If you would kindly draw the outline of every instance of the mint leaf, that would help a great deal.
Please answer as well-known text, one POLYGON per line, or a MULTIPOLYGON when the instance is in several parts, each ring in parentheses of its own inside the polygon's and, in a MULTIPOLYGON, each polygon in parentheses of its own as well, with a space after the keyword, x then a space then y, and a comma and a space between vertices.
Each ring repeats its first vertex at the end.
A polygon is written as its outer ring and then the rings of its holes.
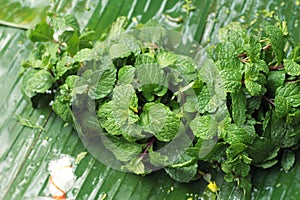
POLYGON ((284 116, 288 114, 291 108, 291 105, 285 97, 277 95, 275 98, 274 102, 275 104, 275 108, 276 114, 277 112, 279 116, 284 116))
POLYGON ((256 133, 254 127, 249 125, 240 126, 236 124, 228 124, 230 125, 226 125, 224 131, 224 135, 223 137, 226 142, 230 144, 241 143, 245 143, 245 144, 253 142, 256 136, 256 133))
POLYGON ((286 119, 287 118, 278 116, 273 110, 271 110, 266 113, 266 119, 263 124, 265 128, 263 135, 265 137, 276 144, 277 145, 282 148, 287 148, 292 146, 298 143, 300 138, 300 126, 298 122, 294 121, 291 123, 287 123, 286 119))
POLYGON ((135 67, 146 64, 155 63, 156 63, 156 61, 154 57, 154 56, 149 53, 144 53, 146 54, 141 54, 137 55, 135 61, 134 65, 135 67))
POLYGON ((284 151, 281 161, 281 165, 286 172, 288 172, 293 166, 295 162, 295 153, 293 151, 289 150, 284 150, 284 151))
POLYGON ((65 81, 65 84, 61 85, 59 89, 60 89, 60 94, 56 96, 52 105, 52 108, 56 114, 62 118, 65 121, 69 123, 73 122, 73 114, 71 108, 72 101, 75 96, 74 92, 73 88, 74 89, 76 82, 78 79, 78 77, 74 75, 72 76, 68 76, 65 81))
POLYGON ((276 70, 278 71, 270 71, 268 75, 267 80, 266 86, 267 90, 270 95, 270 96, 274 97, 275 96, 275 92, 277 88, 283 85, 286 77, 286 74, 284 70, 279 70, 281 71, 276 70))
POLYGON ((143 118, 145 129, 148 132, 152 134, 159 140, 164 142, 168 142, 175 138, 178 132, 180 124, 180 120, 176 115, 176 114, 171 111, 168 107, 160 103, 148 103, 144 105, 143 112, 143 118))
POLYGON ((53 28, 44 20, 40 22, 32 29, 29 29, 27 33, 28 38, 33 42, 41 42, 52 41, 54 32, 53 28))
POLYGON ((281 96, 285 98, 290 103, 292 107, 299 107, 300 105, 300 85, 299 83, 295 83, 291 82, 290 83, 286 83, 286 84, 278 88, 277 87, 276 93, 276 97, 278 98, 277 96, 281 96))
POLYGON ((283 59, 284 64, 284 68, 287 74, 291 75, 292 76, 299 76, 300 74, 300 65, 294 61, 290 59, 283 59))
POLYGON ((258 164, 266 161, 272 159, 277 156, 278 153, 280 148, 276 146, 276 144, 269 140, 263 137, 257 137, 252 144, 248 145, 248 147, 247 152, 252 159, 253 159, 253 163, 258 164))
POLYGON ((221 42, 225 42, 229 41, 236 45, 234 46, 238 46, 243 43, 239 43, 239 41, 243 40, 247 35, 246 34, 246 30, 242 27, 240 23, 236 22, 232 22, 227 25, 227 26, 220 29, 218 37, 221 42))
POLYGON ((83 75, 82 76, 86 79, 90 86, 88 93, 89 96, 93 99, 99 99, 103 98, 112 92, 113 88, 115 84, 116 76, 116 68, 112 65, 114 64, 104 64, 100 61, 90 61, 85 65, 92 65, 92 67, 98 68, 100 68, 94 71, 90 70, 85 71, 83 75))
POLYGON ((239 91, 235 93, 232 93, 230 94, 232 99, 232 118, 235 123, 239 125, 243 125, 245 123, 246 119, 246 112, 245 114, 246 108, 246 98, 242 90, 239 91))
POLYGON ((246 145, 242 143, 233 143, 235 144, 231 144, 226 150, 226 155, 228 159, 233 159, 241 153, 247 149, 247 145, 246 145))
POLYGON ((75 64, 73 59, 68 53, 64 53, 59 61, 57 62, 55 70, 55 78, 58 79, 59 79, 66 74, 69 73, 73 74, 74 72, 78 70, 79 66, 80 65, 75 64))
POLYGON ((190 128, 192 129, 193 133, 195 136, 205 140, 206 139, 212 139, 217 133, 217 125, 216 127, 217 122, 210 116, 203 116, 197 115, 190 123, 190 128))
POLYGON ((271 46, 272 44, 272 49, 274 53, 276 61, 277 61, 277 65, 281 64, 282 61, 284 57, 284 36, 281 30, 277 26, 273 25, 268 25, 265 27, 265 31, 267 35, 270 40, 271 46))
POLYGON ((195 61, 191 58, 187 56, 180 55, 176 55, 176 62, 171 65, 170 66, 170 67, 178 72, 180 77, 182 77, 182 82, 185 84, 187 84, 193 81, 198 80, 196 66, 195 61))
POLYGON ((149 101, 153 101, 154 99, 154 95, 161 96, 162 96, 166 93, 168 89, 164 86, 166 85, 163 71, 160 68, 158 64, 143 64, 136 67, 136 76, 140 84, 139 89, 143 94, 145 98, 149 101))
POLYGON ((121 126, 124 124, 133 124, 139 120, 139 116, 137 115, 138 111, 138 99, 135 93, 135 91, 132 85, 128 84, 126 85, 116 86, 113 91, 113 95, 111 103, 112 114, 117 124, 121 126))
POLYGON ((55 113, 62 119, 66 122, 73 122, 71 107, 70 99, 65 97, 64 95, 60 95, 56 96, 52 105, 52 108, 55 113))
POLYGON ((196 107, 198 112, 203 114, 204 113, 207 111, 207 106, 211 99, 211 96, 209 90, 207 86, 204 86, 201 91, 197 96, 198 101, 197 102, 196 107))
POLYGON ((110 42, 109 55, 112 59, 117 58, 121 58, 128 57, 132 52, 135 56, 136 55, 141 51, 139 43, 137 42, 135 38, 124 31, 118 35, 118 38, 113 38, 110 42))
POLYGON ((173 164, 169 166, 164 168, 168 175, 175 180, 179 182, 189 182, 194 178, 197 173, 197 170, 198 164, 196 163, 194 158, 187 155, 188 154, 182 154, 180 158, 176 160, 173 164))
MULTIPOLYGON (((97 112, 97 116, 99 120, 101 127, 105 129, 108 134, 113 136, 116 135, 121 135, 127 140, 131 142, 140 139, 144 138, 145 136, 141 134, 142 130, 142 128, 137 124, 131 123, 131 124, 123 122, 118 121, 118 117, 116 116, 116 112, 112 110, 112 101, 106 103, 101 106, 97 112)), ((137 116, 130 116, 131 120, 135 120, 139 117, 137 116)))
POLYGON ((142 175, 146 173, 144 165, 141 159, 142 158, 134 158, 130 160, 130 162, 120 168, 123 170, 135 173, 136 174, 142 174, 142 175))
MULTIPOLYGON (((249 175, 250 169, 251 159, 244 153, 242 154, 240 154, 233 159, 230 159, 221 164, 221 166, 222 170, 226 173, 225 178, 229 175, 238 175, 240 177, 245 177, 249 175)), ((233 180, 226 180, 230 182, 233 180)), ((233 176, 229 176, 231 177, 233 176)))
POLYGON ((58 16, 54 14, 51 14, 48 19, 50 25, 54 28, 55 32, 63 31, 67 30, 71 30, 78 31, 80 28, 77 19, 72 15, 58 16))
POLYGON ((150 151, 149 154, 150 161, 152 165, 157 167, 161 166, 165 166, 169 165, 168 158, 166 155, 162 155, 158 152, 154 151, 150 151))
POLYGON ((43 70, 38 71, 36 70, 31 70, 31 71, 27 73, 25 78, 23 80, 23 92, 24 92, 26 96, 30 97, 30 98, 34 96, 38 93, 44 93, 51 88, 51 87, 53 83, 54 79, 50 72, 43 70))
POLYGON ((260 61, 261 52, 262 46, 260 42, 259 41, 259 37, 256 36, 252 34, 249 35, 249 36, 245 38, 246 42, 243 47, 246 52, 248 58, 250 62, 255 62, 260 61))
POLYGON ((262 75, 259 71, 259 64, 258 66, 254 63, 250 63, 252 64, 247 64, 245 70, 245 84, 246 88, 249 92, 251 96, 257 96, 265 92, 263 88, 264 83, 266 82, 265 79, 264 75, 262 75))
POLYGON ((123 162, 127 162, 129 161, 140 154, 142 150, 142 145, 134 142, 129 142, 121 138, 111 137, 104 136, 106 137, 102 137, 102 141, 106 148, 112 152, 117 159, 123 162))
POLYGON ((241 88, 242 84, 242 78, 243 74, 238 70, 234 69, 225 69, 220 71, 220 75, 223 80, 224 84, 224 88, 226 92, 231 93, 235 92, 241 88))
POLYGON ((92 60, 96 57, 96 53, 95 53, 94 49, 91 49, 86 48, 82 49, 75 54, 73 58, 74 62, 80 62, 92 60))
POLYGON ((127 84, 131 84, 134 80, 136 69, 132 66, 128 65, 126 66, 125 66, 119 69, 118 74, 118 83, 119 85, 124 84, 124 85, 127 84))
POLYGON ((171 65, 175 63, 177 59, 177 55, 174 53, 167 51, 161 51, 163 52, 159 52, 156 56, 157 61, 161 68, 163 68, 171 65))

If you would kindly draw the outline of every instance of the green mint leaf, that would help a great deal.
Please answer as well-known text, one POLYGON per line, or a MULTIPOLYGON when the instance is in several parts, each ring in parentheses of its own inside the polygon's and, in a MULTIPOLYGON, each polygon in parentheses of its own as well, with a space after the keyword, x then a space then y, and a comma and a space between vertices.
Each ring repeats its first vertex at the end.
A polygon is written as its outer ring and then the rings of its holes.
POLYGON ((254 126, 248 125, 240 126, 236 124, 228 124, 230 125, 225 125, 225 129, 223 134, 225 135, 223 139, 228 143, 230 144, 241 143, 247 144, 248 143, 252 143, 254 140, 256 136, 256 132, 255 131, 254 126))
POLYGON ((166 155, 162 155, 158 152, 154 151, 150 151, 149 154, 150 161, 152 165, 157 167, 161 166, 165 166, 169 165, 168 158, 166 155))
POLYGON ((28 72, 23 80, 23 84, 22 82, 23 88, 23 92, 24 92, 26 96, 30 97, 30 98, 34 96, 38 93, 44 93, 51 88, 51 87, 53 83, 54 79, 50 72, 43 70, 38 71, 36 70, 32 70, 28 72))
POLYGON ((128 21, 126 17, 122 16, 120 18, 119 16, 116 20, 112 25, 109 33, 109 37, 113 38, 117 38, 120 34, 124 32, 126 27, 128 23, 128 21))
POLYGON ((207 140, 198 140, 196 144, 195 143, 196 150, 196 154, 194 154, 194 157, 199 158, 202 160, 207 161, 212 161, 221 162, 223 161, 225 157, 226 149, 228 148, 228 144, 227 144, 224 142, 217 142, 214 140, 211 139, 207 140))
POLYGON ((139 54, 141 50, 138 42, 135 38, 124 31, 125 32, 120 33, 117 38, 112 38, 114 39, 110 41, 109 54, 109 55, 112 59, 117 58, 123 58, 127 57, 131 54, 133 53, 135 55, 139 54))
POLYGON ((292 107, 299 107, 300 105, 300 84, 296 82, 297 83, 289 82, 284 85, 278 88, 277 88, 276 92, 276 96, 281 96, 285 98, 290 103, 292 107))
POLYGON ((75 55, 79 50, 79 41, 80 43, 79 36, 79 32, 70 31, 66 31, 61 35, 63 36, 67 35, 68 37, 68 39, 66 38, 61 39, 61 40, 66 42, 68 49, 67 47, 67 51, 72 55, 75 55))
POLYGON ((172 68, 178 72, 179 74, 178 76, 182 77, 182 82, 185 84, 187 84, 198 79, 197 74, 195 61, 191 58, 186 56, 180 55, 176 55, 176 62, 170 66, 172 68))
POLYGON ((266 161, 272 159, 277 156, 280 149, 281 148, 277 147, 275 143, 263 137, 256 137, 253 143, 249 145, 248 146, 247 152, 252 159, 254 164, 258 164, 266 161))
POLYGON ((113 91, 113 95, 111 103, 113 117, 117 121, 115 122, 121 126, 124 124, 133 124, 139 120, 139 116, 137 115, 138 111, 138 99, 135 93, 135 91, 132 85, 129 84, 125 85, 116 86, 113 91))
POLYGON ((164 169, 170 177, 176 181, 181 182, 187 183, 189 182, 196 176, 197 172, 197 165, 196 163, 190 166, 177 168, 175 168, 165 167, 164 169))
POLYGON ((96 69, 95 71, 90 70, 90 69, 85 72, 82 76, 86 79, 90 86, 88 93, 89 96, 93 99, 100 99, 105 97, 112 92, 113 89, 115 84, 116 77, 116 73, 117 71, 113 64, 102 63, 102 61, 90 61, 85 65, 90 65, 90 63, 93 68, 97 68, 96 69))
POLYGON ((261 104, 261 102, 262 98, 259 96, 256 96, 248 98, 246 100, 246 113, 251 115, 260 108, 261 104))
POLYGON ((187 112, 192 113, 197 111, 196 105, 197 103, 197 97, 193 96, 187 96, 185 100, 185 102, 183 106, 185 112, 187 112))
POLYGON ((108 45, 109 51, 109 55, 111 59, 118 58, 122 58, 127 57, 132 53, 135 55, 139 54, 141 50, 138 41, 131 35, 125 32, 125 28, 128 22, 126 18, 127 17, 120 17, 112 24, 111 29, 108 35, 108 45))
POLYGON ((292 76, 299 76, 300 74, 300 65, 294 61, 290 59, 283 59, 284 64, 284 68, 287 74, 291 75, 292 76))
POLYGON ((73 58, 74 62, 82 62, 92 60, 96 57, 96 54, 94 49, 90 49, 86 48, 84 49, 82 49, 75 54, 73 58))
MULTIPOLYGON (((138 126, 138 124, 131 124, 123 122, 117 121, 118 117, 116 116, 116 112, 112 110, 112 101, 106 103, 101 106, 97 112, 97 116, 99 120, 101 127, 105 129, 109 135, 121 135, 127 140, 131 142, 140 139, 144 138, 145 136, 141 134, 142 130, 141 126, 138 126)), ((137 120, 138 116, 133 116, 131 112, 130 120, 137 120)))
POLYGON ((260 64, 252 63, 249 64, 247 64, 245 68, 245 84, 246 88, 252 97, 253 96, 257 96, 265 92, 265 90, 263 86, 265 83, 266 77, 259 72, 260 68, 260 64))
POLYGON ((64 95, 59 95, 57 96, 56 96, 52 105, 52 108, 55 113, 66 122, 73 122, 72 113, 70 106, 71 106, 70 99, 65 97, 64 95))
POLYGON ((246 31, 241 25, 240 23, 236 22, 231 22, 231 23, 224 27, 219 30, 219 32, 218 37, 220 41, 225 43, 225 42, 229 41, 233 43, 237 46, 243 44, 238 42, 242 40, 247 37, 246 31))
POLYGON ((237 156, 233 159, 230 159, 222 163, 221 166, 222 170, 227 174, 234 174, 235 176, 244 177, 248 176, 248 175, 250 171, 250 165, 252 160, 244 153, 237 156))
POLYGON ((156 63, 156 61, 153 55, 149 54, 150 53, 146 53, 144 54, 138 54, 136 57, 135 63, 134 65, 135 67, 146 64, 155 63, 156 63))
POLYGON ((142 145, 134 142, 130 142, 125 140, 121 138, 112 137, 104 136, 106 137, 102 137, 102 141, 106 148, 111 151, 118 160, 123 162, 127 162, 129 161, 140 154, 142 150, 142 145))
POLYGON ((207 106, 211 99, 211 96, 209 90, 207 86, 204 86, 201 91, 197 96, 198 101, 197 102, 196 107, 197 105, 196 109, 197 107, 198 112, 203 114, 204 113, 207 111, 207 106))
POLYGON ((232 105, 232 117, 235 124, 241 125, 245 123, 246 119, 246 98, 243 91, 241 90, 235 93, 231 93, 232 105))
POLYGON ((249 61, 251 62, 255 62, 260 61, 261 52, 262 46, 259 40, 260 38, 252 34, 251 34, 246 38, 246 44, 244 44, 244 51, 245 49, 249 61))
POLYGON ((190 123, 190 128, 192 129, 193 133, 195 136, 205 140, 206 139, 212 139, 217 133, 217 123, 211 116, 207 115, 208 116, 203 116, 197 115, 190 123))
POLYGON ((71 74, 77 71, 80 65, 74 64, 74 60, 68 53, 64 53, 61 58, 57 63, 54 72, 55 70, 55 77, 57 80, 59 79, 66 74, 71 73, 71 74))
POLYGON ((166 30, 160 24, 157 20, 153 19, 151 20, 149 20, 145 25, 144 23, 143 29, 141 29, 139 37, 140 37, 141 41, 146 41, 152 44, 160 45, 161 44, 163 39, 166 35, 166 30))
POLYGON ((42 21, 36 25, 33 29, 29 29, 29 31, 27 33, 28 38, 33 42, 41 42, 52 41, 53 39, 54 29, 44 20, 42 21))
POLYGON ((48 19, 49 23, 54 29, 57 33, 59 31, 70 30, 79 31, 80 27, 79 28, 79 24, 76 18, 72 15, 59 16, 52 14, 50 14, 48 19))
POLYGON ((291 105, 285 97, 277 95, 275 98, 274 102, 275 104, 275 108, 276 114, 277 112, 279 116, 284 116, 288 114, 291 108, 291 105))
POLYGON ((231 144, 226 150, 226 155, 228 159, 232 160, 241 153, 247 149, 247 145, 246 145, 242 143, 233 143, 235 144, 231 144))
POLYGON ((136 174, 144 175, 146 173, 144 165, 141 158, 134 158, 130 160, 130 162, 125 165, 121 167, 121 169, 127 171, 132 172, 136 174))
POLYGON ((255 166, 260 167, 264 169, 267 169, 272 167, 278 163, 278 160, 276 159, 271 159, 273 160, 268 160, 264 162, 260 163, 255 166))
POLYGON ((189 182, 196 176, 197 172, 198 165, 194 158, 189 156, 188 155, 184 153, 184 154, 180 156, 180 158, 176 160, 173 164, 169 166, 164 168, 168 175, 173 179, 179 182, 189 182))
POLYGON ((119 69, 118 74, 118 83, 119 85, 124 84, 122 85, 131 84, 134 80, 136 70, 133 66, 127 65, 129 66, 125 66, 119 69))
POLYGON ((215 63, 218 70, 222 70, 224 69, 234 67, 236 72, 238 68, 239 69, 240 69, 242 64, 237 55, 238 55, 236 48, 231 42, 224 42, 226 43, 221 43, 217 44, 216 49, 216 63, 215 63))
POLYGON ((52 108, 57 115, 61 117, 64 121, 69 122, 73 122, 72 112, 71 108, 72 100, 73 99, 75 95, 73 90, 77 81, 79 77, 72 75, 73 76, 68 76, 65 81, 65 84, 61 85, 59 89, 60 89, 59 92, 60 94, 56 96, 52 105, 52 108))
POLYGON ((96 32, 92 30, 85 29, 80 35, 79 38, 80 41, 79 46, 80 49, 89 48, 89 49, 94 47, 94 43, 93 40, 94 42, 96 32))
POLYGON ((225 69, 220 71, 221 78, 223 79, 224 83, 224 87, 226 92, 230 93, 238 91, 241 88, 242 84, 242 78, 243 74, 238 70, 232 69, 225 69))
POLYGON ((284 70, 278 70, 274 71, 270 71, 267 78, 267 80, 266 87, 269 95, 273 97, 275 96, 275 92, 277 88, 283 85, 284 85, 285 77, 286 79, 286 74, 284 70))
POLYGON ((298 122, 288 123, 287 122, 285 117, 281 117, 274 111, 271 110, 266 113, 266 120, 263 122, 264 130, 263 136, 273 142, 277 145, 282 148, 288 148, 298 143, 300 136, 300 126, 298 122))
POLYGON ((272 44, 272 49, 274 53, 276 61, 277 61, 277 65, 281 64, 282 61, 284 57, 284 39, 282 31, 280 30, 278 26, 274 25, 268 25, 265 27, 265 31, 267 35, 267 36, 270 40, 271 46, 272 44))
POLYGON ((167 51, 161 51, 163 52, 159 52, 156 56, 157 61, 161 68, 163 68, 171 65, 175 63, 177 59, 177 55, 174 53, 167 51))
POLYGON ((168 88, 164 86, 166 85, 165 80, 164 74, 158 64, 143 64, 136 67, 136 76, 138 80, 140 85, 139 89, 143 94, 145 98, 149 101, 153 101, 154 99, 154 95, 161 96, 162 96, 167 93, 168 88))
POLYGON ((144 105, 143 112, 143 118, 145 130, 152 134, 159 140, 164 142, 168 142, 175 138, 178 132, 180 125, 180 120, 176 115, 175 113, 171 111, 168 107, 160 103, 148 103, 144 105))
POLYGON ((281 161, 281 165, 283 169, 287 172, 292 168, 295 163, 295 153, 293 151, 289 150, 284 150, 284 151, 281 161))

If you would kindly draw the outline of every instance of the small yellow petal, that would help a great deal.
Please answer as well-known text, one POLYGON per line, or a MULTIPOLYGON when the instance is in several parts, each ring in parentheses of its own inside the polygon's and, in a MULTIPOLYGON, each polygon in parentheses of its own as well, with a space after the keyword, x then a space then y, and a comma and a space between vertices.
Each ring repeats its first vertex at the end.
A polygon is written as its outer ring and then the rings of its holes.
POLYGON ((212 192, 216 193, 219 189, 219 188, 216 183, 215 181, 210 181, 210 182, 207 186, 212 192))

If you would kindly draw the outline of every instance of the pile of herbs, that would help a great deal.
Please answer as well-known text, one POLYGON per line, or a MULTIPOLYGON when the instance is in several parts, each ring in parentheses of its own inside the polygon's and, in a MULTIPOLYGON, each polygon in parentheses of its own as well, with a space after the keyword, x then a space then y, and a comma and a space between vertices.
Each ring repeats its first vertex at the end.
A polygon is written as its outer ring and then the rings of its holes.
POLYGON ((42 94, 55 93, 51 109, 67 123, 74 124, 75 118, 71 108, 82 108, 95 113, 97 120, 84 120, 92 117, 88 114, 82 119, 85 124, 84 132, 101 129, 110 142, 103 141, 104 145, 121 164, 121 169, 138 174, 146 174, 151 172, 152 167, 162 167, 174 179, 180 182, 188 182, 198 177, 198 172, 212 168, 224 172, 224 181, 235 182, 249 196, 251 189, 251 166, 270 168, 279 162, 284 170, 289 171, 295 162, 294 150, 298 149, 300 134, 300 46, 288 43, 288 33, 286 23, 278 20, 274 23, 266 23, 261 31, 249 31, 239 23, 231 23, 220 30, 218 43, 210 48, 209 55, 213 64, 197 67, 199 63, 188 56, 177 54, 160 46, 156 39, 166 34, 163 28, 152 21, 141 27, 159 27, 159 32, 150 32, 150 42, 141 41, 125 32, 127 22, 125 17, 118 18, 106 35, 100 38, 95 37, 95 32, 88 30, 81 31, 77 21, 72 15, 58 16, 53 14, 28 31, 28 37, 36 45, 28 59, 22 63, 24 76, 22 89, 25 95, 32 99, 42 94), (183 141, 189 141, 183 152, 170 152, 176 156, 169 157, 155 151, 176 140, 178 146, 183 141), (89 107, 86 98, 93 101, 95 105, 89 107))

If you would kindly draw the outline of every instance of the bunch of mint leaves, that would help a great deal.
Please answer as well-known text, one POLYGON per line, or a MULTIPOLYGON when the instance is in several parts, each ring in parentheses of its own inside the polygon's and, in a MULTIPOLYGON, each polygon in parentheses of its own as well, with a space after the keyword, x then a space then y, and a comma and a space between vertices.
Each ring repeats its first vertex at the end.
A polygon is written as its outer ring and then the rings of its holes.
POLYGON ((251 167, 270 168, 279 162, 284 170, 289 171, 295 162, 295 150, 299 147, 300 131, 300 46, 288 43, 289 36, 286 23, 279 20, 274 23, 266 23, 261 31, 249 31, 240 24, 234 22, 220 29, 218 43, 210 48, 209 55, 215 67, 207 66, 198 68, 196 62, 188 56, 175 53, 160 46, 156 41, 165 34, 164 29, 152 21, 143 25, 145 27, 159 27, 161 31, 150 33, 152 42, 144 42, 126 33, 127 18, 119 17, 104 37, 96 38, 94 32, 89 30, 81 31, 77 21, 72 15, 60 16, 52 14, 28 31, 28 38, 36 44, 28 59, 22 63, 24 76, 22 91, 29 99, 56 90, 52 108, 66 123, 75 124, 72 108, 88 111, 82 113, 81 121, 85 132, 103 130, 105 137, 102 142, 107 149, 121 164, 122 170, 144 175, 151 172, 152 167, 162 167, 174 179, 180 182, 188 182, 198 177, 198 170, 214 168, 224 173, 224 179, 228 182, 235 182, 248 196, 251 191, 251 167), (182 152, 169 152, 165 155, 156 151, 177 140, 175 147, 185 140, 187 145, 182 152), (89 112, 96 113, 96 121, 89 112), (89 106, 90 101, 94 102, 94 106, 89 106))

